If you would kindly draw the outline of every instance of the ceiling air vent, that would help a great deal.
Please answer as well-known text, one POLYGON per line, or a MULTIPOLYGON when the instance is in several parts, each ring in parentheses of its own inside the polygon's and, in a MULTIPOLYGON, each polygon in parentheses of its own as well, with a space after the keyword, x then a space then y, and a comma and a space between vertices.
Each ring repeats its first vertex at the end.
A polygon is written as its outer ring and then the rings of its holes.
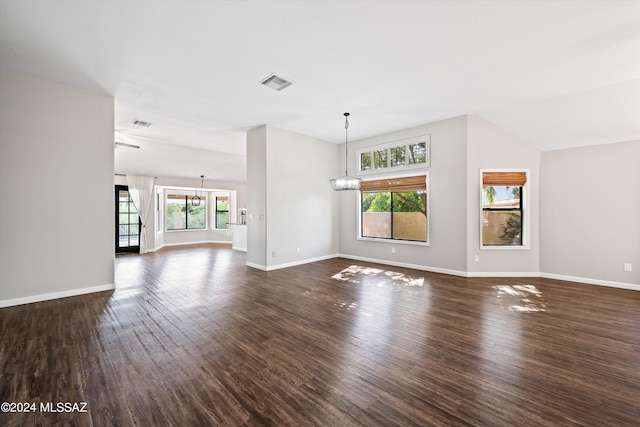
POLYGON ((134 120, 133 119, 132 124, 143 127, 147 127, 151 126, 151 123, 149 122, 144 121, 140 120, 134 120))
POLYGON ((289 86, 294 82, 292 82, 287 80, 281 77, 274 74, 271 74, 259 83, 263 85, 276 90, 280 91, 289 86))

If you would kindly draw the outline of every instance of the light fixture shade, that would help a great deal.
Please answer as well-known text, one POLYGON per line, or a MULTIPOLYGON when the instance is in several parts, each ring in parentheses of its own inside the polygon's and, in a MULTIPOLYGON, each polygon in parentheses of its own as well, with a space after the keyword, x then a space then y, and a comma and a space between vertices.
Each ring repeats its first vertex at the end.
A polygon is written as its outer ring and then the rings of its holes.
POLYGON ((349 176, 343 176, 343 177, 332 179, 330 181, 334 191, 355 190, 360 190, 361 179, 349 176))

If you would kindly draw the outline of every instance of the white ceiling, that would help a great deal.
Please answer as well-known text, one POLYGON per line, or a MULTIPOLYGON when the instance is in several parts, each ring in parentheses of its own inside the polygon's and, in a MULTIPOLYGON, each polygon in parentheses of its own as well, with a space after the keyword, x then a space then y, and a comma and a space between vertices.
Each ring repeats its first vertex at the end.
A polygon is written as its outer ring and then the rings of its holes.
POLYGON ((115 98, 116 129, 125 142, 141 145, 141 150, 117 148, 115 172, 198 178, 202 174, 212 180, 245 181, 245 131, 263 123, 337 143, 344 142, 343 111, 351 112, 349 139, 354 140, 464 114, 478 114, 542 151, 640 138, 640 1, 114 1, 0 1, 0 66, 5 69, 112 94, 115 98), (257 83, 272 72, 295 82, 280 93, 257 83), (130 123, 134 118, 154 123, 147 129, 130 123))

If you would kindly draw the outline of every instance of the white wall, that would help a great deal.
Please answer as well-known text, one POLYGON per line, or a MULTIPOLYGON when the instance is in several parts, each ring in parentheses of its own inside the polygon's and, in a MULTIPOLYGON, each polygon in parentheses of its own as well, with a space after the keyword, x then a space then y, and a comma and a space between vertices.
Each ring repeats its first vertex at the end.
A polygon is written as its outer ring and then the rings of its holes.
POLYGON ((0 70, 0 306, 16 304, 114 288, 114 246, 113 169, 114 165, 113 140, 114 102, 111 96, 87 91, 0 70))
POLYGON ((247 264, 256 267, 266 269, 267 263, 266 255, 267 245, 267 230, 265 217, 266 213, 267 161, 267 126, 263 125, 247 132, 247 139, 247 260, 247 264))
POLYGON ((338 146, 321 140, 272 127, 267 125, 267 205, 267 266, 272 267, 298 263, 336 255, 338 251, 338 201, 329 182, 335 175, 338 146))
POLYGON ((247 140, 248 170, 247 183, 248 231, 248 242, 247 261, 249 265, 266 270, 293 265, 334 256, 338 253, 338 200, 328 181, 337 174, 338 146, 324 141, 269 126, 263 126, 249 132, 247 140))
POLYGON ((508 274, 537 275, 539 271, 539 254, 540 250, 539 237, 539 193, 538 189, 540 158, 540 153, 535 149, 518 140, 511 135, 489 122, 477 116, 467 116, 468 141, 467 152, 467 244, 466 269, 470 274, 487 273, 494 275, 508 274), (528 229, 528 249, 490 249, 480 250, 480 169, 529 169, 529 175, 526 187, 526 200, 529 206, 525 218, 528 229), (479 261, 475 262, 475 255, 479 255, 479 261))
POLYGON ((640 291, 640 194, 640 140, 562 150, 543 152, 540 179, 540 212, 541 270, 546 276, 604 284, 611 282, 635 285, 640 291), (623 271, 623 263, 632 263, 633 272, 623 271))
MULTIPOLYGON (((341 192, 340 197, 340 253, 347 257, 368 259, 413 266, 429 270, 460 274, 466 270, 467 223, 467 156, 466 152, 467 140, 467 119, 462 116, 349 143, 349 173, 356 176, 357 150, 361 148, 428 134, 431 139, 431 167, 422 169, 411 169, 410 174, 429 172, 430 210, 430 247, 400 244, 396 242, 374 242, 357 240, 358 230, 358 192, 341 192), (395 249, 395 253, 391 253, 392 245, 395 249)), ((380 174, 366 175, 366 179, 376 179, 380 174)), ((344 153, 344 146, 341 146, 340 153, 344 153)), ((340 168, 344 172, 344 162, 340 168)))

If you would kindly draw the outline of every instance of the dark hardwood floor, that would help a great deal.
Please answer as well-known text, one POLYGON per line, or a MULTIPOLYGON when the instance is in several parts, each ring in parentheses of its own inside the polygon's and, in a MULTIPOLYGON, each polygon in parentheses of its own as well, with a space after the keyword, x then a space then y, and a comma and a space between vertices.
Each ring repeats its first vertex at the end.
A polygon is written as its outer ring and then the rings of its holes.
POLYGON ((206 245, 162 250, 156 254, 123 256, 116 259, 116 291, 0 309, 0 402, 36 404, 35 413, 0 413, 1 426, 56 425, 103 426, 271 425, 370 426, 574 426, 640 426, 640 292, 534 278, 469 279, 341 259, 335 259, 266 273, 245 266, 245 255, 224 246, 206 245), (51 412, 58 402, 85 403, 87 412, 51 412))

